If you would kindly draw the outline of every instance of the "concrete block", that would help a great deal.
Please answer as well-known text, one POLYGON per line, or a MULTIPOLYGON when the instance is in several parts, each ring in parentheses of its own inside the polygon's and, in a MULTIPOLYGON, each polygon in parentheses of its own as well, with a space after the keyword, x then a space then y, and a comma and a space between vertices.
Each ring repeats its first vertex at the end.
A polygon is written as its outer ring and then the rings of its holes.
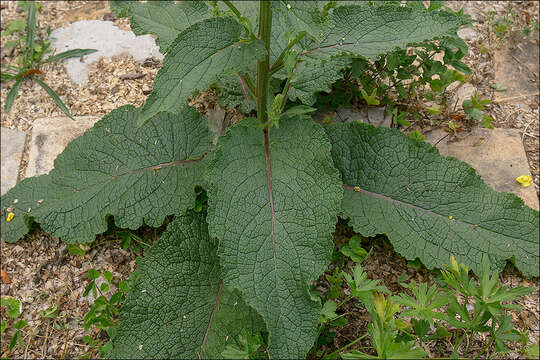
POLYGON ((77 48, 86 49, 97 49, 97 52, 87 55, 82 58, 74 58, 65 60, 66 70, 68 75, 72 81, 79 85, 84 84, 88 79, 88 75, 90 64, 98 60, 102 57, 112 57, 124 54, 132 55, 135 61, 143 61, 152 57, 163 59, 163 55, 159 53, 159 49, 151 35, 135 36, 134 32, 120 30, 111 21, 91 20, 86 20, 73 23, 68 26, 54 30, 51 34, 51 38, 55 38, 50 46, 58 53, 77 48))
MULTIPOLYGON (((449 142, 447 138, 437 143, 437 147, 442 155, 454 157, 471 165, 488 185, 498 191, 511 192, 522 198, 526 205, 535 209, 539 209, 539 200, 534 185, 527 187, 522 187, 515 179, 519 176, 531 174, 523 145, 521 139, 521 134, 519 130, 498 128, 491 130, 483 128, 476 128, 462 140, 449 142)), ((437 129, 425 135, 429 143, 434 144, 448 134, 441 129, 437 129)))
POLYGON ((70 141, 81 135, 88 129, 92 127, 100 118, 96 116, 84 116, 82 117, 75 117, 75 122, 67 117, 58 117, 42 118, 38 119, 34 122, 30 146, 28 165, 26 172, 26 177, 36 176, 48 173, 53 168, 55 158, 62 152, 70 141))
POLYGON ((22 131, 14 130, 2 127, 0 131, 1 133, 1 144, 0 148, 1 158, 1 194, 4 194, 16 184, 20 165, 25 145, 26 134, 22 131))

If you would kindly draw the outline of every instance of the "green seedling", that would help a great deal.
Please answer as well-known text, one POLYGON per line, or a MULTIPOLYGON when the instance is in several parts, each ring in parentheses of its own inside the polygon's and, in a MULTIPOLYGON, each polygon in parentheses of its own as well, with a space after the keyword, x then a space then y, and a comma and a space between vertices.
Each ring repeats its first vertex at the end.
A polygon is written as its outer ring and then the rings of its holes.
POLYGON ((0 300, 0 306, 5 307, 8 316, 8 320, 1 320, 0 327, 0 334, 3 334, 11 325, 16 331, 12 336, 9 342, 9 351, 13 350, 16 345, 22 346, 22 335, 21 330, 27 326, 27 322, 22 319, 17 320, 20 316, 22 311, 22 303, 17 299, 13 297, 1 295, 0 300))

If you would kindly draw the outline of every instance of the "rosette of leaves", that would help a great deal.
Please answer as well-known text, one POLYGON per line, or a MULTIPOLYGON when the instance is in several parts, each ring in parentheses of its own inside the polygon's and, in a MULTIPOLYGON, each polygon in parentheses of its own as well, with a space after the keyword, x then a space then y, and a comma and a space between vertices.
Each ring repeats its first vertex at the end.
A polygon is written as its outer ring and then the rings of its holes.
POLYGON ((190 2, 112 2, 114 8, 136 23, 135 31, 156 34, 166 56, 153 84, 153 91, 141 109, 128 106, 113 110, 82 136, 72 142, 56 160, 54 169, 47 175, 24 180, 0 199, 3 212, 2 237, 11 242, 23 237, 33 223, 67 242, 86 242, 107 229, 107 220, 112 216, 118 227, 136 229, 143 223, 158 227, 169 214, 177 217, 140 265, 141 274, 123 309, 111 356, 120 358, 177 357, 218 358, 238 354, 248 358, 303 358, 316 338, 321 304, 310 295, 309 284, 327 268, 333 249, 331 233, 341 212, 363 236, 386 233, 398 252, 409 259, 418 258, 430 268, 443 266, 450 253, 477 272, 483 253, 500 269, 508 258, 527 276, 538 276, 538 212, 526 207, 516 195, 495 192, 484 184, 472 168, 456 159, 441 157, 434 147, 408 138, 395 130, 355 123, 321 126, 310 119, 312 94, 330 84, 340 73, 329 65, 347 63, 353 57, 372 57, 420 42, 455 37, 463 18, 447 11, 430 11, 418 6, 356 4, 340 6, 334 2, 229 2, 219 5, 190 2), (257 118, 246 118, 231 128, 213 145, 206 119, 188 106, 189 95, 216 85, 224 75, 236 74, 243 93, 256 104, 257 118), (195 187, 207 190, 208 202, 197 214, 195 187), (274 97, 269 85, 272 75, 284 81, 274 97), (288 100, 291 95, 305 104, 293 106, 288 100), (196 20, 188 15, 206 6, 196 20), (155 10, 159 6, 174 18, 155 10), (310 80, 310 72, 322 74, 310 80))

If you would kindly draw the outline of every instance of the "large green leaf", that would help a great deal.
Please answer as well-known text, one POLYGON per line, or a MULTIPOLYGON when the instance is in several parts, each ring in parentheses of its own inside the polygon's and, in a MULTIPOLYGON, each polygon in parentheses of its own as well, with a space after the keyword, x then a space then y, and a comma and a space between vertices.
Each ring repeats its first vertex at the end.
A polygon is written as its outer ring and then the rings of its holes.
POLYGON ((245 31, 241 24, 230 18, 213 18, 198 23, 190 27, 181 33, 172 44, 157 75, 153 85, 153 91, 143 107, 139 121, 139 125, 145 122, 157 113, 161 111, 179 112, 188 106, 187 101, 188 96, 196 90, 205 90, 225 71, 249 71, 253 62, 264 57, 265 50, 263 43, 257 40, 250 41, 243 39, 245 31))
POLYGON ((109 2, 111 10, 119 17, 130 17, 131 30, 137 35, 149 34, 153 34, 157 36, 156 43, 160 48, 160 53, 166 53, 169 47, 180 32, 194 24, 210 17, 211 13, 205 3, 201 1, 187 1, 173 2, 172 0, 150 1, 143 3, 136 1, 123 1, 113 0, 109 2))
POLYGON ((539 212, 524 205, 523 201, 514 194, 497 192, 488 187, 469 165, 454 158, 441 156, 437 149, 426 143, 413 140, 393 129, 377 128, 362 123, 332 124, 325 128, 332 143, 332 154, 335 166, 340 170, 345 186, 343 209, 345 216, 351 218, 351 225, 365 236, 385 233, 398 252, 411 261, 418 257, 428 268, 442 267, 452 255, 478 273, 481 268, 482 255, 486 254, 492 264, 500 269, 510 257, 526 276, 539 276, 539 212))
POLYGON ((244 303, 238 291, 232 291, 223 286, 221 270, 217 255, 217 240, 209 238, 204 213, 197 214, 191 212, 178 218, 168 226, 168 230, 139 263, 139 275, 134 289, 121 309, 118 332, 113 341, 114 346, 110 358, 132 359, 153 358, 171 359, 176 358, 191 359, 198 358, 221 358, 221 354, 227 345, 238 345, 238 336, 243 329, 252 334, 257 334, 264 330, 264 323, 258 314, 244 303))
POLYGON ((446 37, 455 37, 458 28, 463 23, 463 19, 450 12, 428 11, 424 9, 416 9, 387 4, 379 6, 357 5, 341 6, 334 9, 328 16, 328 23, 321 41, 310 48, 308 52, 317 52, 319 56, 348 55, 359 55, 369 58, 374 58, 398 47, 403 48, 410 44, 446 37))
POLYGON ((194 109, 187 109, 178 115, 160 113, 138 131, 136 126, 139 109, 132 106, 124 106, 105 116, 83 135, 71 142, 55 161, 55 167, 49 174, 34 178, 25 179, 1 198, 2 211, 11 206, 14 216, 12 221, 3 223, 2 235, 9 243, 17 240, 27 232, 23 221, 30 216, 46 231, 66 242, 86 242, 94 240, 94 235, 107 230, 107 216, 112 214, 118 227, 137 229, 143 221, 152 226, 160 226, 167 215, 184 213, 186 209, 194 204, 195 197, 194 186, 203 184, 203 176, 208 158, 207 153, 212 149, 212 137, 208 130, 206 121, 194 109))
POLYGON ((254 307, 265 320, 270 335, 269 342, 271 358, 303 358, 313 343, 321 304, 312 300, 308 291, 308 283, 317 278, 329 263, 333 246, 330 234, 334 228, 342 196, 341 182, 337 170, 333 167, 330 155, 330 144, 323 130, 308 118, 292 118, 280 122, 280 128, 271 128, 267 134, 260 127, 243 125, 247 120, 232 128, 218 141, 215 160, 210 167, 209 210, 208 218, 210 234, 220 239, 219 252, 225 275, 225 284, 242 290, 248 304, 254 307))

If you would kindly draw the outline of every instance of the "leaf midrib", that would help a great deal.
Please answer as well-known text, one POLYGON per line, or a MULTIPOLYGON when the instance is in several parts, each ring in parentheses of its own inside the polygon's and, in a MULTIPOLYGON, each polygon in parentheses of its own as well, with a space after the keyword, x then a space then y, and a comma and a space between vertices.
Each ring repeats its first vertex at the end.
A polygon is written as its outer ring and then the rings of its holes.
MULTIPOLYGON (((429 213, 442 218, 448 221, 448 217, 440 214, 432 210, 426 209, 408 202, 403 201, 391 198, 389 196, 366 190, 359 187, 355 187, 348 185, 344 184, 342 188, 352 190, 355 192, 359 192, 364 194, 370 196, 385 200, 389 202, 395 203, 413 208, 421 211, 427 213, 429 213)), ((458 219, 452 217, 452 221, 466 224, 480 228, 486 231, 494 233, 518 240, 523 240, 522 237, 509 235, 510 234, 501 234, 494 231, 481 225, 472 223, 460 218, 458 219)))

